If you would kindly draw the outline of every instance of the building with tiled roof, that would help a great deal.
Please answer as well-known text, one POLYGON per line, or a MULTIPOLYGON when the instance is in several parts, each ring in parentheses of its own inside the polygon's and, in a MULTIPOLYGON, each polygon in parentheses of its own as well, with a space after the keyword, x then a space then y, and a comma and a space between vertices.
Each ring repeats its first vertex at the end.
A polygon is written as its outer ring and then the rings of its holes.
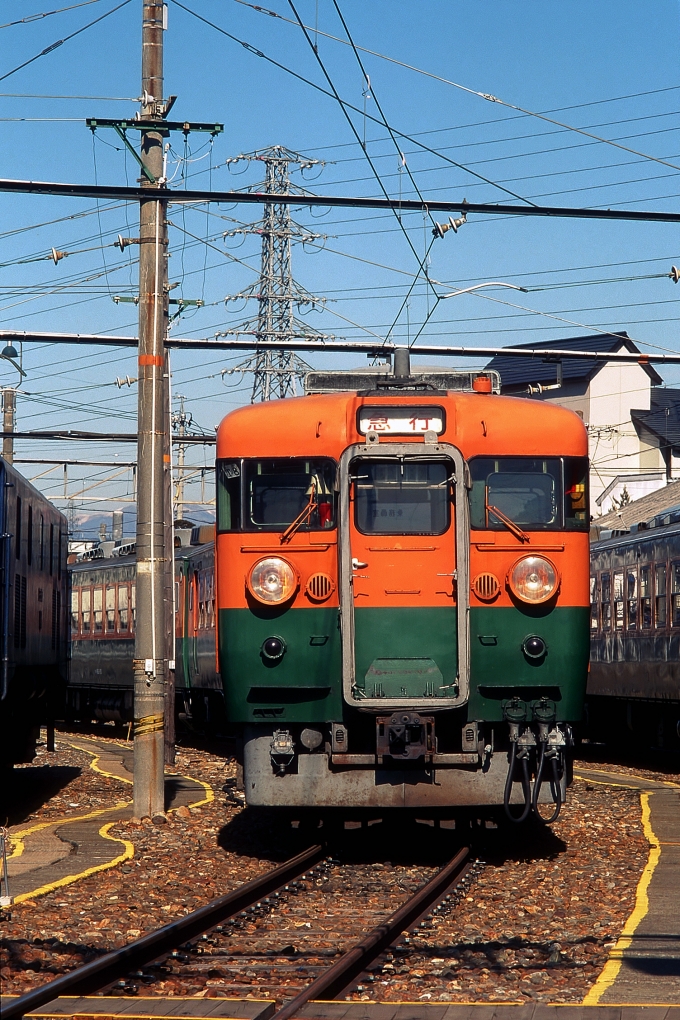
POLYGON ((680 480, 670 482, 659 489, 643 497, 625 505, 597 519, 597 525, 600 530, 609 529, 615 531, 629 532, 631 527, 647 524, 654 519, 662 517, 675 511, 680 511, 680 480))
MULTIPOLYGON (((559 361, 554 357, 528 356, 524 358, 499 355, 486 366, 500 372, 503 393, 556 403, 572 410, 582 418, 588 429, 591 466, 591 506, 594 517, 608 513, 623 499, 637 500, 665 486, 670 479, 680 476, 680 391, 662 388, 662 378, 651 365, 584 358, 559 361)), ((642 353, 625 332, 578 337, 514 346, 520 348, 612 353, 622 351, 642 353)))

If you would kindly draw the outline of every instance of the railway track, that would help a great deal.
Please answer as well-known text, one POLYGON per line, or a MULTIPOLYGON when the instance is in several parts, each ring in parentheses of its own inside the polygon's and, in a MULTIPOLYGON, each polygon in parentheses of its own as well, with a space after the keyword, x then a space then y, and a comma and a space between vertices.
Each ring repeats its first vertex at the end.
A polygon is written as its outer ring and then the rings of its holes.
MULTIPOLYGON (((317 844, 279 866, 188 915, 4 1004, 2 1020, 15 1020, 60 996, 101 993, 126 995, 137 994, 141 986, 169 979, 191 993, 191 981, 200 973, 218 976, 221 993, 234 997, 257 989, 258 995, 284 1001, 272 1020, 288 1020, 309 1000, 342 998, 363 982, 372 983, 380 969, 379 958, 403 940, 404 934, 415 930, 431 912, 451 910, 460 892, 467 888, 477 863, 471 859, 469 847, 461 848, 446 865, 419 884, 387 917, 385 910, 375 910, 379 922, 344 952, 337 944, 351 942, 346 933, 334 933, 332 941, 317 914, 321 907, 320 892, 336 873, 339 863, 325 856, 324 848, 317 844), (307 919, 299 923, 316 944, 298 951, 291 945, 285 945, 275 919, 282 909, 307 919), (268 918, 266 940, 272 948, 255 947, 248 929, 255 918, 268 918), (313 902, 301 907, 296 900, 307 893, 313 902), (224 983, 231 975, 235 983, 224 983)), ((365 932, 371 912, 365 905, 348 905, 340 895, 339 915, 363 920, 360 930, 365 932)), ((395 899, 394 881, 383 887, 385 900, 395 899)), ((339 870, 362 868, 351 863, 341 865, 339 870)))

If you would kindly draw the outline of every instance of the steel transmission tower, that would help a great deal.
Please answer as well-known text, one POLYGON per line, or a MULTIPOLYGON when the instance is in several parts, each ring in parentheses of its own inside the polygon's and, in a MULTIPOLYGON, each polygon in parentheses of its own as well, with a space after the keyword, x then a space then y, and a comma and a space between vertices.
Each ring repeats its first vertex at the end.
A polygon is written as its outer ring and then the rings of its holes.
MULTIPOLYGON (((291 219, 289 206, 272 200, 264 205, 263 221, 246 225, 225 233, 224 237, 252 234, 261 235, 261 271, 259 280, 237 294, 228 296, 225 301, 252 299, 258 301, 258 316, 226 331, 223 335, 253 335, 262 340, 332 339, 331 335, 314 330, 295 316, 293 309, 323 307, 326 299, 313 296, 293 280, 291 269, 291 248, 293 243, 307 243, 325 237, 307 230, 291 219)), ((297 393, 296 381, 309 371, 309 366, 293 352, 256 351, 255 354, 225 374, 251 371, 254 375, 251 402, 287 397, 297 393)), ((272 194, 307 194, 304 190, 291 184, 289 167, 293 164, 302 170, 323 165, 320 161, 306 158, 279 145, 231 158, 229 164, 243 160, 264 162, 266 179, 248 190, 272 194)))

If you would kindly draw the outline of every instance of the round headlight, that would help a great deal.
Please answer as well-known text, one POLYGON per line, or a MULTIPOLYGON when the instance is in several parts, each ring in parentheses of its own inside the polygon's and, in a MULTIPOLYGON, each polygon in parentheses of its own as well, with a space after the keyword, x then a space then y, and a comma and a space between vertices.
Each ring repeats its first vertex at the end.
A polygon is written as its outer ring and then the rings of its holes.
POLYGON ((540 604, 550 599, 557 591, 559 580, 558 572, 554 566, 547 558, 537 555, 529 555, 517 561, 511 569, 508 576, 508 583, 511 590, 520 600, 530 604, 540 604))
POLYGON ((261 653, 264 658, 270 661, 277 661, 282 658, 286 650, 286 645, 284 639, 278 636, 267 637, 262 644, 261 649, 261 653))
POLYGON ((290 599, 296 592, 298 585, 298 575, 290 564, 285 560, 279 557, 272 556, 259 560, 253 567, 247 580, 248 589, 257 600, 265 604, 280 604, 290 599))

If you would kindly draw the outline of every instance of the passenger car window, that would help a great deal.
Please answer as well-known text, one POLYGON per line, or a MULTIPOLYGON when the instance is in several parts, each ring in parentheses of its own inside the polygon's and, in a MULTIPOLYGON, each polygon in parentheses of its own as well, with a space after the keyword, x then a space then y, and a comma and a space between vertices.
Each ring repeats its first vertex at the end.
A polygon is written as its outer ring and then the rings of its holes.
POLYGON ((219 533, 238 531, 283 531, 294 525, 293 531, 327 530, 335 527, 335 462, 327 458, 271 458, 265 460, 219 461, 217 465, 217 523, 219 533))
POLYGON ((245 499, 244 504, 244 526, 246 530, 284 530, 300 517, 299 530, 326 530, 334 527, 334 504, 335 464, 328 459, 278 458, 244 462, 245 499))
POLYGON ((450 469, 445 462, 425 462, 357 460, 353 464, 351 473, 355 484, 355 524, 362 534, 441 534, 449 527, 451 498, 450 469))
POLYGON ((599 627, 599 611, 597 585, 597 578, 591 575, 590 580, 590 627, 591 631, 597 631, 599 627))
POLYGON ((107 586, 106 591, 106 630, 110 632, 115 631, 115 598, 116 590, 114 586, 107 586))
POLYGON ((223 532, 238 531, 240 527, 241 511, 241 472, 240 463, 233 461, 220 461, 217 466, 217 521, 218 531, 223 532))
POLYGON ((667 623, 667 572, 665 563, 655 566, 655 623, 657 628, 665 628, 667 623))
POLYGON ((602 573, 601 578, 602 620, 602 629, 607 630, 611 629, 611 617, 612 613, 611 600, 611 577, 609 573, 602 573))
POLYGON ((495 509, 521 527, 533 530, 587 530, 589 523, 587 483, 587 458, 546 458, 478 457, 471 460, 469 465, 472 478, 471 507, 471 523, 473 528, 499 530, 504 526, 495 509))
POLYGON ((622 630, 624 625, 624 576, 623 572, 615 572, 613 576, 614 588, 614 625, 616 630, 622 630))
POLYGON ((82 633, 88 633, 91 631, 91 591, 89 588, 81 590, 82 633))
POLYGON ((127 585, 119 585, 118 590, 118 609, 119 629, 122 633, 128 630, 128 589, 127 585))
POLYGON ((680 563, 675 562, 671 566, 671 620, 672 626, 680 626, 680 563))
POLYGON ((71 630, 73 634, 77 634, 79 627, 79 590, 73 589, 71 595, 71 630))
POLYGON ((627 624, 628 629, 633 630, 637 629, 638 623, 638 595, 637 572, 636 567, 627 568, 626 575, 627 624))
POLYGON ((649 629, 652 625, 652 610, 651 587, 651 570, 650 566, 642 566, 640 569, 640 624, 643 629, 649 629))

